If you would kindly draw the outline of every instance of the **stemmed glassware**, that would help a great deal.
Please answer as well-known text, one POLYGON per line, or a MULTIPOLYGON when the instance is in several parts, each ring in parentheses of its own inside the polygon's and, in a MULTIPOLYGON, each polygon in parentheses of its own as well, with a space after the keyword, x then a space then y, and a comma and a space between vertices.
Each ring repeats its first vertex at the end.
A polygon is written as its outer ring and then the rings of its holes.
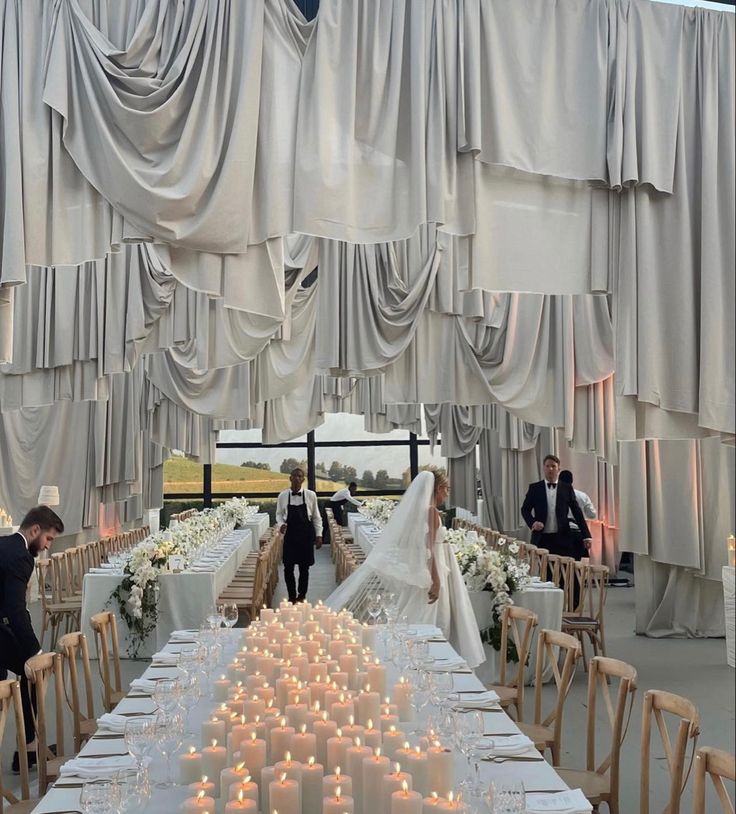
POLYGON ((221 615, 225 624, 228 629, 232 629, 237 624, 239 617, 239 613, 238 606, 234 603, 226 603, 221 606, 221 615))
POLYGON ((117 814, 121 798, 119 785, 112 781, 105 780, 84 783, 80 793, 80 804, 83 814, 117 814))
POLYGON ((427 673, 421 671, 416 674, 413 691, 413 701, 416 713, 415 718, 416 722, 414 734, 420 736, 424 733, 424 729, 421 723, 421 715, 430 702, 431 692, 429 678, 427 673))
POLYGON ((131 814, 144 810, 151 795, 150 779, 148 771, 125 770, 117 773, 116 778, 120 799, 120 814, 131 814))
POLYGON ((492 780, 489 786, 486 798, 491 814, 522 814, 526 809, 526 798, 524 784, 519 780, 492 780))
POLYGON ((124 736, 124 740, 126 745, 136 761, 138 771, 143 771, 145 767, 143 762, 145 757, 149 755, 154 742, 155 732, 155 727, 154 720, 150 718, 132 718, 125 723, 124 736))
POLYGON ((383 608, 383 600, 381 594, 377 593, 373 593, 369 597, 366 609, 372 625, 377 624, 377 619, 381 613, 383 608))
POLYGON ((181 693, 180 694, 180 705, 184 718, 184 730, 187 735, 197 735, 195 731, 190 730, 189 725, 190 712, 200 699, 202 695, 202 690, 199 675, 194 672, 188 674, 180 680, 181 693))
MULTIPOLYGON (((474 751, 484 735, 484 720, 483 713, 479 711, 469 711, 471 712, 458 713, 455 717, 455 739, 457 747, 466 758, 467 762, 467 769, 466 776, 460 786, 469 796, 476 792, 477 780, 473 776, 471 762, 474 751)), ((476 776, 478 770, 476 765, 476 776)))
POLYGON ((179 679, 162 679, 155 682, 152 696, 158 708, 164 712, 169 713, 173 712, 179 704, 181 689, 179 679))
POLYGON ((160 788, 172 788, 175 784, 172 779, 171 758, 182 745, 184 738, 184 717, 182 713, 159 712, 156 717, 155 722, 156 740, 160 750, 166 761, 166 775, 164 781, 156 784, 160 788))

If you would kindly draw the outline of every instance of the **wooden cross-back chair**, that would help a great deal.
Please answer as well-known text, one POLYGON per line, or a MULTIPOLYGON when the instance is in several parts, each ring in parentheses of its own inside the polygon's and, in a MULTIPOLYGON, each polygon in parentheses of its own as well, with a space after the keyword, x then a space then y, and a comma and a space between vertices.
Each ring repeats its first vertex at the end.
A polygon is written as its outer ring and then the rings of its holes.
POLYGON ((80 632, 73 632, 60 637, 57 648, 64 656, 64 667, 66 699, 72 714, 73 724, 74 751, 79 752, 83 744, 97 730, 91 668, 89 654, 88 643, 85 635, 80 632))
POLYGON ((627 732, 636 689, 637 673, 634 667, 622 661, 604 657, 596 657, 591 660, 588 677, 586 741, 586 768, 581 770, 555 766, 559 775, 570 788, 580 788, 593 806, 597 807, 602 803, 606 803, 611 814, 619 814, 620 751, 627 732), (596 754, 597 705, 599 696, 602 696, 611 732, 610 748, 606 756, 599 763, 596 754), (611 692, 617 680, 615 704, 611 697, 611 692), (627 702, 630 708, 626 712, 627 702))
POLYGON ((578 603, 572 611, 563 613, 562 622, 562 631, 578 637, 583 649, 583 659, 587 669, 585 646, 585 639, 590 641, 595 655, 606 655, 604 617, 609 570, 607 566, 587 563, 575 563, 575 572, 579 593, 578 603))
POLYGON ((62 656, 58 653, 42 653, 27 660, 25 666, 26 676, 35 689, 36 709, 34 720, 37 739, 37 757, 39 792, 42 797, 45 793, 50 782, 58 776, 61 765, 71 757, 65 754, 64 741, 65 732, 64 721, 64 694, 62 656), (50 736, 51 722, 48 714, 47 693, 52 682, 54 686, 55 716, 55 734, 50 736), (56 747, 55 754, 48 748, 53 736, 56 747))
POLYGON ((518 723, 519 729, 533 741, 537 749, 542 752, 550 748, 553 763, 559 763, 561 751, 561 741, 563 710, 574 676, 577 661, 581 654, 581 644, 576 638, 557 631, 543 629, 538 632, 534 693, 534 723, 530 724, 522 722, 518 723), (544 674, 547 664, 551 667, 557 691, 555 702, 551 711, 543 718, 542 693, 544 682, 544 674), (562 661, 562 669, 558 666, 562 661))
POLYGON ((543 581, 547 581, 547 560, 550 552, 547 549, 532 546, 529 553, 530 575, 539 577, 543 581))
POLYGON ((656 723, 669 772, 670 782, 667 805, 657 810, 663 814, 679 814, 681 797, 689 775, 689 769, 685 771, 685 765, 688 742, 692 741, 693 759, 699 731, 699 714, 695 705, 689 700, 683 697, 669 692, 657 690, 648 690, 644 696, 641 741, 640 804, 640 814, 650 814, 650 769, 652 730, 652 722, 656 723), (667 714, 679 720, 673 744, 667 724, 667 714))
POLYGON ((706 779, 710 777, 723 814, 734 814, 734 803, 730 800, 724 779, 732 782, 736 781, 736 755, 711 747, 701 747, 696 754, 695 761, 693 795, 693 814, 707 814, 706 805, 706 779))
POLYGON ((524 686, 525 670, 534 632, 538 623, 538 616, 528 609, 514 605, 508 605, 503 610, 501 617, 501 638, 499 660, 499 684, 489 687, 499 695, 501 706, 506 709, 511 706, 515 707, 517 721, 523 721, 524 686), (507 654, 510 639, 515 645, 518 657, 516 669, 511 677, 507 654))
POLYGON ((19 757, 20 781, 20 797, 4 786, 0 775, 0 814, 29 814, 38 804, 38 800, 30 800, 29 774, 24 721, 20 691, 20 683, 16 680, 2 680, 0 684, 0 745, 2 744, 8 719, 12 711, 15 723, 16 737, 16 747, 19 757))
POLYGON ((95 642, 99 668, 103 686, 103 704, 106 711, 110 712, 125 695, 122 686, 119 640, 115 615, 110 610, 94 614, 90 619, 90 624, 95 635, 95 642))

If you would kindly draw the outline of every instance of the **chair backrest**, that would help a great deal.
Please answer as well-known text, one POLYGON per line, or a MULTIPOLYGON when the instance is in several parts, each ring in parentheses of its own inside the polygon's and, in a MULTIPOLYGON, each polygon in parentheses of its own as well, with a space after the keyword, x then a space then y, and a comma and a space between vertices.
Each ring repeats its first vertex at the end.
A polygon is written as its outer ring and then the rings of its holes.
POLYGON ((591 659, 589 669, 587 703, 586 770, 603 775, 610 771, 609 782, 612 811, 617 810, 618 800, 621 747, 626 734, 636 689, 637 673, 635 668, 625 662, 607 657, 598 656, 591 659), (596 730, 598 726, 596 711, 599 694, 603 699, 611 733, 610 748, 606 756, 598 763, 596 756, 596 730), (615 704, 611 697, 611 689, 614 685, 618 681, 615 704), (629 714, 626 714, 627 699, 629 703, 629 714))
POLYGON ((106 711, 110 712, 115 704, 112 696, 122 691, 122 683, 119 645, 116 618, 112 612, 106 611, 93 615, 90 619, 90 624, 95 634, 95 640, 98 659, 103 685, 103 700, 106 711))
POLYGON ((722 809, 723 814, 734 814, 734 804, 729 798, 724 779, 731 781, 736 781, 736 756, 732 753, 710 747, 702 747, 696 752, 695 763, 695 772, 693 792, 694 801, 693 814, 706 814, 706 777, 710 777, 722 809))
POLYGON ((20 683, 16 680, 2 680, 0 684, 0 746, 2 744, 8 717, 12 707, 14 715, 16 735, 16 746, 19 757, 20 779, 20 798, 4 787, 2 781, 2 775, 0 772, 0 814, 4 811, 5 800, 12 805, 22 800, 26 800, 30 798, 28 761, 27 756, 24 720, 20 692, 20 683))
POLYGON ((524 675, 534 631, 538 623, 538 618, 535 613, 525 608, 514 605, 508 605, 503 610, 501 617, 501 633, 499 681, 501 685, 512 686, 517 689, 517 709, 520 715, 523 705, 524 683, 524 675), (508 654, 509 636, 515 646, 518 658, 517 667, 513 677, 509 679, 507 675, 508 669, 508 654))
POLYGON ((40 795, 45 794, 48 784, 47 762, 55 757, 65 755, 64 742, 64 720, 63 716, 64 698, 62 663, 62 656, 57 653, 42 653, 27 660, 25 666, 26 677, 34 685, 36 700, 36 714, 34 720, 37 738, 37 757, 39 788, 40 795), (55 735, 50 734, 47 699, 47 693, 53 678, 55 695, 55 735), (56 754, 51 753, 48 748, 52 736, 56 745, 56 754))
POLYGON ((602 623, 607 595, 607 586, 609 571, 608 566, 592 564, 588 561, 575 563, 575 577, 579 590, 579 597, 577 605, 573 607, 571 594, 570 599, 570 607, 575 615, 588 616, 602 623))
POLYGON ((87 639, 81 632, 72 632, 61 637, 58 642, 57 648, 65 657, 64 661, 65 675, 69 677, 66 686, 66 697, 73 716, 74 748, 76 753, 82 748, 84 722, 96 720, 94 705, 92 677, 87 639), (80 672, 80 664, 82 676, 84 695, 84 712, 82 708, 80 672))
POLYGON ((555 747, 552 754, 559 754, 562 729, 563 708, 571 686, 577 662, 582 653, 581 642, 575 637, 558 631, 542 629, 538 634, 535 670, 534 723, 547 727, 553 726, 555 747), (557 690, 557 695, 552 710, 543 718, 542 703, 543 699, 544 673, 548 666, 551 668, 557 690), (564 652, 564 659, 559 658, 564 652), (562 661, 562 669, 560 670, 560 661, 562 661))
POLYGON ((550 552, 546 549, 533 546, 530 550, 530 576, 539 576, 541 580, 547 580, 547 560, 550 552))
POLYGON ((689 773, 685 773, 685 763, 688 741, 693 740, 693 753, 699 732, 699 714, 695 705, 687 699, 669 692, 657 690, 648 690, 644 696, 642 724, 640 788, 640 814, 649 814, 650 806, 650 782, 649 773, 650 765, 652 720, 656 721, 670 774, 670 785, 668 803, 662 810, 668 814, 679 814, 681 795, 689 773), (679 721, 673 745, 667 725, 666 714, 675 716, 679 721))

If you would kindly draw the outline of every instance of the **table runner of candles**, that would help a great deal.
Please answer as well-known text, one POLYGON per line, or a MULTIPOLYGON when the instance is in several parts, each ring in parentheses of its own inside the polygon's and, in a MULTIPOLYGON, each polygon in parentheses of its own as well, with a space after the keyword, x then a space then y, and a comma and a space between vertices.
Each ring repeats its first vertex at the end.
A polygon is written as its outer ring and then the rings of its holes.
MULTIPOLYGON (((456 781, 465 773, 466 761, 451 745, 449 733, 432 731, 425 715, 417 722, 411 678, 401 675, 382 626, 361 625, 348 611, 335 612, 320 603, 283 604, 276 609, 263 608, 259 619, 247 628, 218 632, 225 655, 211 673, 206 695, 188 711, 189 733, 175 762, 178 787, 154 790, 145 812, 204 814, 431 814, 469 811, 456 789, 456 781)), ((564 791, 568 788, 549 764, 533 748, 520 757, 478 763, 482 782, 522 780, 527 793, 564 791)), ((415 626, 404 634, 428 642, 428 656, 438 668, 451 664, 453 697, 469 702, 484 689, 472 671, 459 664, 459 657, 435 627, 415 626)), ((153 681, 180 675, 176 655, 196 645, 197 632, 178 632, 142 676, 153 681)), ((82 781, 67 773, 52 787, 33 814, 78 809, 82 781)), ((484 735, 501 739, 520 735, 515 723, 498 707, 490 703, 482 709, 484 735)), ((78 758, 125 752, 124 742, 100 731, 83 748, 78 758)), ((137 689, 114 710, 120 716, 155 714, 155 701, 137 689)), ((162 759, 154 755, 151 773, 162 773, 162 759)))

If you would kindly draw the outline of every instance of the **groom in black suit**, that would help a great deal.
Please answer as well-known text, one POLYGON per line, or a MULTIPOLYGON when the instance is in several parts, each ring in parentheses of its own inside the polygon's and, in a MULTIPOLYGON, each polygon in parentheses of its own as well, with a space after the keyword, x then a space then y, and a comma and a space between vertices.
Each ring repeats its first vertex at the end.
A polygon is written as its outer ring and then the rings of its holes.
MULTIPOLYGON (((16 533, 0 538, 0 679, 6 679, 9 670, 19 677, 30 766, 35 760, 35 735, 32 700, 24 670, 26 660, 41 652, 41 647, 33 629, 26 603, 27 588, 34 569, 34 560, 41 552, 49 549, 57 534, 62 533, 64 528, 62 520, 48 507, 40 506, 29 511, 16 533)), ((17 772, 17 752, 13 764, 13 770, 17 772)))
POLYGON ((531 542, 555 555, 574 556, 574 543, 568 520, 570 511, 582 535, 584 546, 589 549, 592 541, 590 533, 571 484, 559 481, 560 463, 559 458, 550 454, 544 458, 544 479, 529 485, 521 510, 522 515, 527 525, 532 531, 531 542))

